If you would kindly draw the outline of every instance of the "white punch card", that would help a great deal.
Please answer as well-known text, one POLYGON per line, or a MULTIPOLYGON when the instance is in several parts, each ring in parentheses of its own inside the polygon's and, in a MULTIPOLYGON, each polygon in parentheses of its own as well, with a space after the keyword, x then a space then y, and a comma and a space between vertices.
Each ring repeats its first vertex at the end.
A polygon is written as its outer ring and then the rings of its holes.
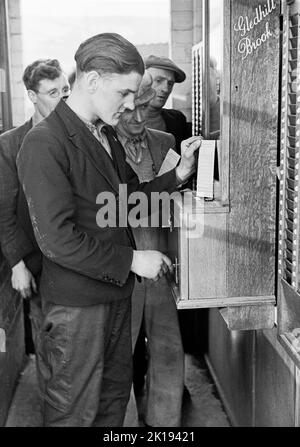
POLYGON ((179 154, 176 153, 173 149, 169 149, 169 150, 160 168, 158 175, 159 176, 167 172, 168 172, 177 166, 179 159, 181 158, 179 154))
POLYGON ((198 160, 197 183, 197 196, 202 197, 213 198, 214 171, 215 145, 215 140, 202 140, 201 146, 199 152, 198 160))

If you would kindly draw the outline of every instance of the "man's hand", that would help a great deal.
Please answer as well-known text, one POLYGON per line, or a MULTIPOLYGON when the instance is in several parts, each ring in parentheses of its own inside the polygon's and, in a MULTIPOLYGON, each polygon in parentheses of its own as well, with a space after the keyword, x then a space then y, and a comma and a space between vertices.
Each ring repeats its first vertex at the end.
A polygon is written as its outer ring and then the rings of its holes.
POLYGON ((190 176, 195 170, 195 157, 194 152, 201 146, 202 136, 193 136, 181 142, 181 159, 179 164, 176 170, 176 174, 179 180, 181 180, 183 184, 190 176))
POLYGON ((37 294, 37 288, 35 280, 31 272, 27 268, 23 260, 22 260, 12 268, 12 274, 11 279, 12 287, 20 293, 23 298, 27 298, 31 297, 32 291, 37 294))
POLYGON ((145 250, 143 251, 133 251, 133 257, 131 271, 142 277, 155 280, 156 281, 168 271, 173 271, 173 266, 171 260, 167 256, 162 253, 158 251, 152 250, 145 250))

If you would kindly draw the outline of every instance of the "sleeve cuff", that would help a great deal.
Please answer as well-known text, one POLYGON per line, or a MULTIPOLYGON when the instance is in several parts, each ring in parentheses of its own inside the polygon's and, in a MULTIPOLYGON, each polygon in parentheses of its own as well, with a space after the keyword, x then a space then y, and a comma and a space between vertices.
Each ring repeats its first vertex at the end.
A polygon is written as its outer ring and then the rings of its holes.
POLYGON ((183 180, 178 176, 177 171, 175 168, 176 183, 176 187, 178 188, 182 188, 181 187, 188 182, 188 178, 185 180, 183 180))

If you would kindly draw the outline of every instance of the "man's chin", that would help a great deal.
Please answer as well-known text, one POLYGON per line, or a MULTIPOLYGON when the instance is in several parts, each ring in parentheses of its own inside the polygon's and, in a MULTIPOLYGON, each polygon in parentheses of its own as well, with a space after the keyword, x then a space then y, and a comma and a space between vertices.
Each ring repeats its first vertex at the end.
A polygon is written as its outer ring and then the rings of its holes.
POLYGON ((107 124, 113 125, 111 126, 116 126, 118 123, 121 117, 122 113, 118 113, 116 114, 111 118, 111 122, 107 124))
POLYGON ((165 104, 167 100, 165 99, 156 99, 155 104, 154 102, 153 107, 158 109, 162 108, 165 104))
POLYGON ((143 124, 132 124, 129 126, 128 127, 129 132, 132 134, 138 135, 142 133, 143 132, 145 127, 145 123, 143 124))
POLYGON ((107 124, 111 126, 115 126, 119 123, 120 117, 112 117, 112 118, 106 121, 106 125, 107 124))

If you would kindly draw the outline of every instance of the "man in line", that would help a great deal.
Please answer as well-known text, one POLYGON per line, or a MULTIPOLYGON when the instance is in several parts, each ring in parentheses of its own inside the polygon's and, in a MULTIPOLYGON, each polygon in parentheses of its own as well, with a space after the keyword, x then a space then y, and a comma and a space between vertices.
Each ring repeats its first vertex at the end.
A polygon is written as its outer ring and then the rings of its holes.
MULTIPOLYGON (((146 71, 151 75, 153 80, 152 87, 156 93, 147 109, 146 124, 147 128, 154 129, 170 133, 175 137, 176 143, 176 150, 180 155, 181 151, 181 142, 191 136, 191 125, 188 123, 184 114, 178 110, 163 108, 168 99, 173 89, 175 83, 182 83, 186 78, 185 74, 171 59, 164 57, 151 55, 145 59, 146 71)), ((144 386, 144 375, 147 369, 146 363, 145 340, 145 332, 142 324, 140 331, 135 347, 134 358, 134 374, 133 378, 135 391, 137 395, 141 392, 144 386)))
MULTIPOLYGON (((40 59, 27 66, 24 72, 23 79, 29 99, 34 107, 34 115, 22 125, 6 132, 0 136, 0 241, 2 253, 11 270, 11 284, 13 289, 17 290, 24 299, 30 298, 37 293, 37 286, 36 281, 41 269, 41 254, 35 239, 28 211, 26 200, 17 175, 16 158, 24 138, 28 131, 49 114, 56 106, 61 98, 67 96, 69 92, 69 85, 57 59, 40 59)), ((24 300, 26 353, 33 352, 30 321, 28 320, 29 302, 24 300)), ((34 309, 39 300, 37 296, 32 302, 33 318, 36 313, 34 309)))
POLYGON ((148 110, 146 123, 147 127, 171 133, 176 138, 176 150, 180 155, 180 148, 181 142, 191 136, 191 125, 187 121, 185 115, 181 112, 177 110, 163 108, 168 99, 173 89, 175 83, 182 83, 186 78, 185 73, 171 60, 169 58, 150 55, 145 61, 145 66, 147 70, 151 75, 153 79, 152 88, 156 91, 156 95, 151 101, 148 110))
MULTIPOLYGON (((184 381, 184 356, 176 306, 167 280, 164 275, 156 282, 143 278, 141 282, 136 284, 132 296, 132 344, 134 349, 142 322, 144 326, 147 340, 148 361, 146 395, 146 403, 144 421, 146 425, 156 427, 169 427, 180 426, 182 397, 184 381)), ((175 147, 175 139, 172 135, 145 127, 145 121, 148 105, 155 95, 155 91, 151 88, 152 80, 151 75, 146 72, 141 83, 135 102, 135 109, 125 111, 122 115, 116 128, 117 133, 126 153, 126 160, 138 176, 141 182, 153 180, 158 173, 161 165, 169 149, 175 147)), ((165 228, 152 228, 145 221, 145 227, 142 226, 132 229, 138 250, 154 250, 167 251, 167 234, 165 228)), ((138 426, 137 421, 133 421, 134 426, 138 426)))
POLYGON ((166 191, 170 193, 192 174, 195 161, 194 153, 202 143, 197 136, 184 143, 185 153, 178 167, 149 183, 140 184, 133 170, 125 161, 124 151, 111 126, 115 126, 126 109, 134 110, 134 99, 144 72, 144 64, 135 47, 123 37, 113 33, 104 33, 92 37, 81 44, 76 53, 76 80, 67 102, 61 101, 53 112, 26 136, 18 157, 18 171, 26 196, 37 241, 43 254, 43 268, 41 278, 42 309, 44 318, 41 333, 41 348, 44 360, 41 369, 46 386, 43 405, 45 426, 122 426, 132 383, 131 298, 135 275, 158 280, 171 266, 171 261, 159 251, 142 251, 136 249, 131 229, 127 226, 108 227, 96 221, 99 194, 105 191, 118 200, 120 184, 127 184, 128 194, 138 190, 149 196, 152 191, 166 191))

